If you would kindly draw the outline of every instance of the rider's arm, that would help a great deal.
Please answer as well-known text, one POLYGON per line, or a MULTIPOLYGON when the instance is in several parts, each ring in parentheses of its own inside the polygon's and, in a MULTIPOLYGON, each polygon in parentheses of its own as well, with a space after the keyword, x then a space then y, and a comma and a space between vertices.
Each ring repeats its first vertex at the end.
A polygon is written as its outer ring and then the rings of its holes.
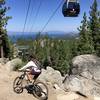
POLYGON ((31 61, 26 64, 26 65, 19 69, 21 71, 26 69, 30 67, 31 66, 37 67, 36 66, 33 61, 31 61))

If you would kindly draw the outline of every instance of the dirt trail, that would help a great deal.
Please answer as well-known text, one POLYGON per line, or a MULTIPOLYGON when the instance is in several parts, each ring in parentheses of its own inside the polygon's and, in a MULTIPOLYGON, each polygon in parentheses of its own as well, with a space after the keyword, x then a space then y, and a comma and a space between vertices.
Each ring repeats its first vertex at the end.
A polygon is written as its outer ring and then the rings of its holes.
MULTIPOLYGON (((24 92, 21 94, 17 94, 13 92, 13 87, 12 89, 13 83, 13 79, 14 81, 15 77, 19 76, 17 75, 21 73, 12 72, 8 72, 5 67, 5 66, 0 65, 0 100, 38 100, 32 95, 27 93, 27 92, 25 89, 24 92)), ((53 91, 50 90, 49 93, 49 99, 47 100, 56 100, 55 92, 54 94, 53 91)))
MULTIPOLYGON (((0 64, 0 100, 37 100, 34 96, 27 93, 27 91, 25 91, 21 94, 17 94, 13 92, 13 87, 12 89, 13 83, 13 81, 15 78, 16 77, 21 73, 13 72, 8 72, 5 67, 6 66, 4 66, 0 64)), ((58 92, 52 88, 48 85, 49 91, 49 95, 48 100, 66 100, 65 98, 69 98, 67 100, 94 100, 92 99, 85 99, 81 97, 78 95, 67 93, 65 94, 61 92, 63 91, 58 92), (76 98, 72 96, 76 96, 77 99, 74 99, 76 98), (63 95, 63 99, 62 97, 63 95)))

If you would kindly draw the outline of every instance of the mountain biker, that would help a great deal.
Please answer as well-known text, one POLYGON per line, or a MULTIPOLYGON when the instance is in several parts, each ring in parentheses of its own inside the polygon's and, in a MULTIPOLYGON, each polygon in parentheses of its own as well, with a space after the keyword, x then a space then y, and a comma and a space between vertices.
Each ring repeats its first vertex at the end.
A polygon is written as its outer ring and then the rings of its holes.
POLYGON ((40 62, 34 57, 36 56, 30 56, 29 62, 24 66, 18 70, 21 71, 26 70, 27 71, 27 75, 31 83, 32 82, 33 84, 33 80, 35 83, 35 81, 41 73, 41 67, 40 62))

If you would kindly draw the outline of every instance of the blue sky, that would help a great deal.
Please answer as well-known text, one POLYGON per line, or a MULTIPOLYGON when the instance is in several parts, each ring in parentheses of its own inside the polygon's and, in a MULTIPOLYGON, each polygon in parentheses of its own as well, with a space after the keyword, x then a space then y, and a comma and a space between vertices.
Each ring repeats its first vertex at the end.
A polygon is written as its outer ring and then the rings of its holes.
MULTIPOLYGON (((26 25, 25 31, 27 31, 32 32, 30 31, 36 32, 41 31, 41 30, 47 21, 59 4, 62 0, 42 0, 42 2, 38 15, 35 19, 35 17, 38 7, 41 1, 41 0, 32 0, 30 9, 29 14, 26 25)), ((77 29, 80 25, 81 19, 82 21, 83 13, 86 12, 88 17, 89 15, 90 6, 92 5, 93 1, 94 0, 80 0, 81 11, 79 16, 77 17, 63 17, 62 12, 62 6, 59 8, 55 15, 52 19, 47 26, 44 31, 61 31, 68 32, 77 31, 77 29)), ((11 8, 7 13, 7 15, 12 16, 12 18, 13 19, 9 20, 7 28, 8 31, 15 31, 20 32, 18 31, 22 32, 23 30, 24 25, 25 21, 26 11, 27 13, 27 7, 29 0, 5 0, 7 1, 7 5, 11 7, 11 8)), ((100 11, 100 0, 97 0, 98 4, 98 8, 100 11)), ((63 6, 63 3, 62 4, 63 6)))

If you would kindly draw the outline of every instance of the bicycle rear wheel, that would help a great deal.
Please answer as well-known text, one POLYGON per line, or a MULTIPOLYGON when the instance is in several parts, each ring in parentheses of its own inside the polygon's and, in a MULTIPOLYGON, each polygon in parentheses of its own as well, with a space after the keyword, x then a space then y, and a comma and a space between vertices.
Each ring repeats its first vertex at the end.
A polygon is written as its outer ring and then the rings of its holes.
POLYGON ((22 81, 23 79, 20 77, 16 77, 13 83, 13 91, 19 94, 23 92, 22 81))
POLYGON ((34 96, 40 100, 47 100, 48 98, 48 87, 46 86, 47 85, 42 82, 39 81, 34 83, 35 88, 33 92, 34 92, 34 96))

